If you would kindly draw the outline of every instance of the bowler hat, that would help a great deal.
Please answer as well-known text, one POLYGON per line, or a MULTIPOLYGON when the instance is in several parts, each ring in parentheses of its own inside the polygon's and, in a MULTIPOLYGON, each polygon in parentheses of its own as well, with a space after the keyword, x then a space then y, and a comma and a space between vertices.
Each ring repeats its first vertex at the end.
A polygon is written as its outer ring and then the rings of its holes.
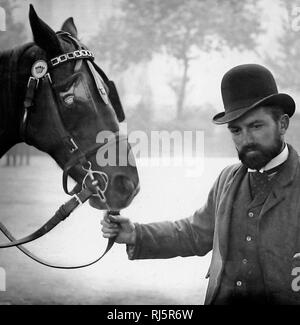
POLYGON ((221 92, 225 111, 219 113, 213 117, 213 122, 216 124, 224 124, 232 121, 240 117, 249 111, 260 106, 279 106, 291 117, 295 111, 295 103, 292 97, 287 94, 279 93, 273 76, 271 72, 263 66, 255 64, 243 64, 235 67, 228 71, 224 76, 221 83, 221 92))

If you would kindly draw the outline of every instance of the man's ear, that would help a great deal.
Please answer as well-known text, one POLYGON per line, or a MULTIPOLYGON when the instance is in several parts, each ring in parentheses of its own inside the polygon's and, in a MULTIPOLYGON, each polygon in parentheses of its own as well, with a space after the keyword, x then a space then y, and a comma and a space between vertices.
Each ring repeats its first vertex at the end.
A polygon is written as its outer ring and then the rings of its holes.
POLYGON ((280 134, 283 135, 285 134, 289 126, 289 121, 290 119, 288 115, 289 114, 285 114, 281 116, 279 122, 280 130, 280 134))
POLYGON ((50 57, 54 57, 59 55, 63 53, 59 40, 56 34, 43 20, 39 18, 33 6, 30 3, 29 18, 31 27, 33 35, 34 41, 37 45, 43 49, 50 57))
POLYGON ((67 32, 71 34, 71 36, 72 36, 77 39, 78 35, 77 29, 72 16, 64 22, 61 28, 61 30, 67 32))

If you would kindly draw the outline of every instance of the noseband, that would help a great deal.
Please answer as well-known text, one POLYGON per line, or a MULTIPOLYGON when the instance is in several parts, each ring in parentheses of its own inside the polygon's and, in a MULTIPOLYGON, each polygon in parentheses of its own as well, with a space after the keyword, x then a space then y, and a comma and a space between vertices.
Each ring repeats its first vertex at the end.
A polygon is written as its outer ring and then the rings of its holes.
MULTIPOLYGON (((15 246, 28 256, 39 263, 51 267, 63 269, 73 269, 85 267, 93 264, 99 261, 110 249, 113 246, 114 238, 109 239, 107 246, 103 254, 95 260, 86 264, 78 266, 70 266, 52 265, 39 258, 20 245, 33 241, 43 236, 68 217, 77 207, 85 202, 92 196, 96 196, 100 199, 102 203, 111 214, 115 214, 119 211, 111 211, 106 198, 106 192, 109 182, 109 176, 103 171, 94 171, 89 157, 97 152, 105 150, 111 145, 115 145, 122 141, 127 141, 127 137, 114 132, 112 137, 104 144, 95 144, 86 150, 82 150, 72 135, 66 130, 59 114, 57 101, 55 96, 56 107, 53 111, 53 117, 59 133, 61 141, 71 157, 65 165, 63 169, 63 187, 66 194, 73 195, 71 199, 59 208, 53 217, 40 228, 29 236, 16 240, 13 236, 1 222, 0 229, 11 242, 4 244, 0 244, 0 248, 13 247, 15 246), (76 166, 80 166, 84 173, 81 185, 81 191, 75 193, 68 189, 67 182, 71 169, 76 166)), ((108 81, 110 82, 103 72, 93 63, 94 57, 92 52, 82 47, 75 38, 68 33, 64 32, 59 32, 59 34, 68 38, 75 44, 77 50, 61 55, 50 60, 48 63, 51 69, 55 69, 59 65, 70 61, 87 60, 89 69, 92 74, 101 97, 105 104, 109 105, 111 101, 105 89, 104 85, 108 81), (96 76, 97 72, 99 80, 96 76), (102 74, 99 74, 99 69, 102 74)), ((52 81, 49 71, 41 77, 35 76, 33 72, 29 78, 24 101, 24 111, 20 126, 20 135, 24 142, 30 144, 26 136, 26 131, 30 112, 33 108, 35 95, 41 80, 49 83, 53 94, 55 93, 52 86, 52 81)))

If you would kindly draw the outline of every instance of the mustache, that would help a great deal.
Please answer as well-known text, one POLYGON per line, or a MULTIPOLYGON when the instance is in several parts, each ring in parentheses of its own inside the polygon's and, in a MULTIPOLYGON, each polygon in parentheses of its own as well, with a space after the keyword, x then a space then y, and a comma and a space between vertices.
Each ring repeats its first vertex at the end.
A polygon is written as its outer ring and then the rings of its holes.
POLYGON ((262 151, 263 147, 262 149, 261 145, 257 144, 248 144, 250 145, 245 145, 240 151, 239 153, 242 155, 247 153, 248 152, 255 150, 258 151, 262 151))

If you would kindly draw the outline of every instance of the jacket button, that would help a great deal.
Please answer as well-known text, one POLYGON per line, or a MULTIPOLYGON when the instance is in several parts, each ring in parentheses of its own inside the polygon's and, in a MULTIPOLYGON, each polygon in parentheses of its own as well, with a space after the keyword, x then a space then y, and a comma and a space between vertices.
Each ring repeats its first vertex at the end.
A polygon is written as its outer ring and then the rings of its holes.
POLYGON ((246 239, 246 241, 250 242, 251 240, 252 242, 252 237, 251 236, 247 236, 246 239))
POLYGON ((242 281, 237 281, 236 284, 239 288, 240 287, 242 286, 242 281))
POLYGON ((252 218, 254 217, 254 213, 253 212, 249 212, 248 215, 251 219, 252 218))
POLYGON ((243 259, 242 262, 243 264, 247 264, 248 262, 248 260, 247 259, 243 259))

